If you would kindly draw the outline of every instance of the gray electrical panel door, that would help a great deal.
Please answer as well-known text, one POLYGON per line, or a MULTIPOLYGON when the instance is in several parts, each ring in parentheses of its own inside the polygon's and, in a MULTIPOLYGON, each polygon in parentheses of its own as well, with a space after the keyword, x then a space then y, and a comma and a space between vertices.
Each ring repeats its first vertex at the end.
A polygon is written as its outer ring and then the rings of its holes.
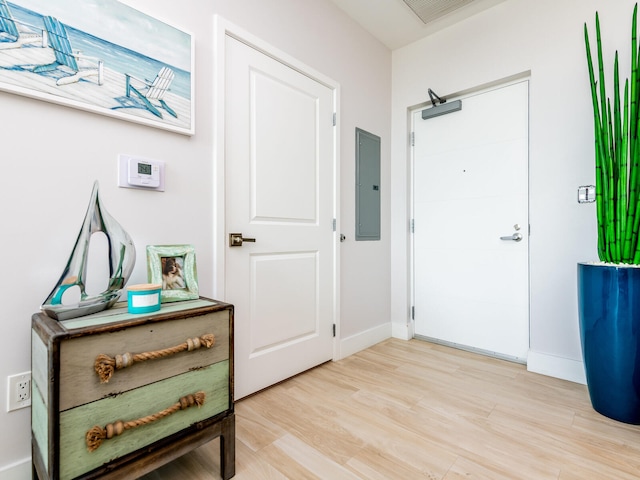
POLYGON ((379 137, 356 127, 356 240, 380 240, 380 173, 381 141, 379 137))

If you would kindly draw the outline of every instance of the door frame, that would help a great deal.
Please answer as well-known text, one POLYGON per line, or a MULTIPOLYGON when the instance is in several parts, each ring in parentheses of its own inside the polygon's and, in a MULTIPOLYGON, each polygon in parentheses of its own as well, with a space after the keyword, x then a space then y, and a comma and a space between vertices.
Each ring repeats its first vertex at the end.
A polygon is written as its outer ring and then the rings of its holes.
POLYGON ((213 222, 213 296, 224 301, 226 294, 225 288, 226 270, 226 252, 227 244, 225 232, 226 227, 225 156, 225 76, 226 38, 231 37, 324 85, 333 91, 333 107, 336 117, 334 129, 333 156, 333 201, 334 207, 333 216, 336 226, 333 241, 333 304, 332 311, 335 324, 335 335, 333 339, 333 361, 340 359, 340 277, 340 255, 338 227, 340 223, 340 155, 340 131, 338 121, 340 117, 340 84, 335 81, 234 24, 219 15, 215 15, 213 21, 214 82, 212 99, 214 115, 213 138, 214 143, 213 156, 213 176, 212 183, 214 190, 212 196, 214 217, 213 222))
MULTIPOLYGON (((407 270, 409 289, 407 297, 408 304, 407 309, 409 313, 408 330, 408 338, 415 338, 415 321, 412 308, 415 304, 415 238, 413 230, 413 221, 415 217, 415 206, 414 202, 415 190, 415 164, 413 140, 413 119, 415 113, 431 106, 431 100, 407 108, 407 138, 410 139, 407 158, 408 166, 407 184, 408 220, 409 227, 407 245, 408 245, 407 270)), ((512 85, 527 80, 531 85, 531 72, 527 71, 457 92, 442 95, 441 97, 451 101, 512 85)), ((528 274, 527 279, 527 293, 528 301, 527 313, 529 329, 529 345, 531 338, 531 283, 530 279, 531 257, 530 214, 531 185, 530 180, 530 149, 529 147, 527 167, 527 216, 529 223, 527 230, 529 237, 527 253, 528 274)), ((460 348, 481 353, 490 353, 471 348, 461 347, 460 348)), ((528 112, 530 118, 530 108, 531 102, 529 97, 528 112)), ((530 128, 528 133, 530 137, 530 128)))

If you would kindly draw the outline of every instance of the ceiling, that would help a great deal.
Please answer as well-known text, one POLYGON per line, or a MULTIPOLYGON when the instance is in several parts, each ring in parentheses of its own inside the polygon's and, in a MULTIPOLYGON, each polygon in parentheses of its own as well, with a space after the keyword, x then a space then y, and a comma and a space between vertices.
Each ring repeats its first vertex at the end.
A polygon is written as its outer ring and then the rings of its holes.
POLYGON ((405 0, 378 0, 330 0, 390 49, 394 50, 434 33, 492 7, 507 0, 405 0), (421 12, 422 20, 408 4, 411 4, 416 11, 421 12))

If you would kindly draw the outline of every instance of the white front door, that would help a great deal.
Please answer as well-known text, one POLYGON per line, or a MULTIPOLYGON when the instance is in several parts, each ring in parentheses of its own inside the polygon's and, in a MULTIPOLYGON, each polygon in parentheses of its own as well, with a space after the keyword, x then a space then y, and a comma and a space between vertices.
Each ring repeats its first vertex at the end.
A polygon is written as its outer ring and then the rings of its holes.
POLYGON ((335 186, 336 162, 334 147, 334 89, 227 35, 225 55, 225 214, 227 242, 225 260, 225 300, 235 305, 235 399, 240 398, 331 359, 333 354, 333 329, 336 307, 335 273, 337 244, 333 224, 336 208, 335 186), (229 246, 229 234, 241 234, 245 239, 240 246, 229 246))
POLYGON ((528 81, 513 84, 462 98, 462 110, 423 121, 420 110, 412 114, 415 137, 414 156, 414 314, 416 335, 524 362, 529 348, 528 221, 528 81))

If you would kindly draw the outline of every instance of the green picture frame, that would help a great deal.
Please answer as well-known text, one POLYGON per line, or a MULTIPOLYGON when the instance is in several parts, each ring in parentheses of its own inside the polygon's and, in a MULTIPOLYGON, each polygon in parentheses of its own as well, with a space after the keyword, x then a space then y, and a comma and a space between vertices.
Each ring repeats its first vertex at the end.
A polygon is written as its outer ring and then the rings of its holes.
POLYGON ((193 245, 148 245, 146 249, 147 253, 147 270, 149 283, 162 285, 161 296, 161 303, 165 303, 195 299, 199 298, 195 252, 193 245))

